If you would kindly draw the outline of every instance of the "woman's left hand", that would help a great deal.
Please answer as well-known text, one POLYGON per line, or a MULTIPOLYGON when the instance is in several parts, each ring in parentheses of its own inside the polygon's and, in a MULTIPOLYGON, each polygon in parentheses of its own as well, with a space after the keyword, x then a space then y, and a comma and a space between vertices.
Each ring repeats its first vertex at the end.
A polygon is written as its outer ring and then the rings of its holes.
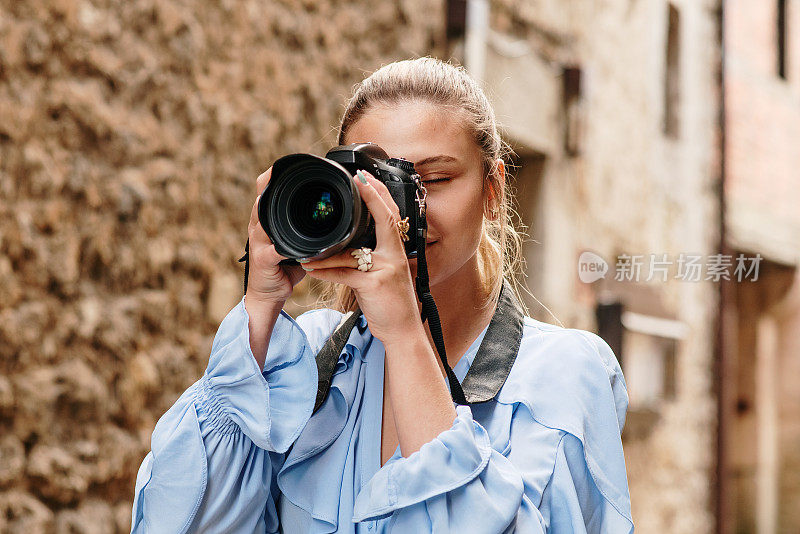
POLYGON ((416 297, 411 274, 403 243, 398 230, 399 210, 384 184, 365 171, 360 171, 366 178, 366 185, 354 176, 360 195, 375 220, 377 245, 371 254, 373 266, 367 271, 357 270, 358 262, 352 254, 353 249, 348 249, 338 254, 322 260, 303 263, 302 267, 315 279, 344 284, 353 288, 360 307, 368 322, 371 333, 385 344, 409 336, 409 325, 417 324, 421 327, 416 297))

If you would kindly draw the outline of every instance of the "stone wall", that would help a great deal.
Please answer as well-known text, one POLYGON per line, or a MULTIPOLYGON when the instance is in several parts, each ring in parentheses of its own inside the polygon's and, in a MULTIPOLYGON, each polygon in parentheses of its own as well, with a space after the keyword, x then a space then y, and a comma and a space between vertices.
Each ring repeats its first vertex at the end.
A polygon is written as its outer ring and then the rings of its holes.
MULTIPOLYGON (((590 95, 587 107, 595 119, 587 121, 587 145, 592 151, 587 157, 585 191, 590 192, 591 211, 597 218, 582 243, 586 247, 597 246, 614 259, 621 251, 630 254, 668 254, 673 261, 681 254, 715 254, 719 242, 718 179, 719 47, 717 38, 716 1, 669 1, 653 0, 645 2, 615 2, 613 8, 600 8, 586 12, 582 49, 590 59, 590 95), (666 70, 668 9, 671 4, 678 12, 678 98, 676 104, 678 129, 672 136, 664 132, 664 91, 666 70)), ((716 412, 714 389, 714 335, 718 309, 717 286, 709 281, 688 282, 672 279, 646 284, 657 291, 666 310, 689 328, 687 337, 678 344, 675 356, 675 390, 673 398, 665 398, 655 410, 655 420, 645 435, 623 435, 635 521, 640 532, 696 533, 713 531, 716 412)), ((632 431, 635 413, 628 416, 632 431)))
POLYGON ((128 532, 135 474, 147 450, 154 424, 186 387, 203 374, 216 325, 241 296, 242 267, 235 261, 242 253, 257 175, 281 154, 297 151, 323 153, 335 140, 334 130, 346 96, 362 75, 393 59, 440 52, 443 35, 442 2, 431 0, 400 0, 396 2, 274 1, 37 0, 0 0, 0 532, 128 532))

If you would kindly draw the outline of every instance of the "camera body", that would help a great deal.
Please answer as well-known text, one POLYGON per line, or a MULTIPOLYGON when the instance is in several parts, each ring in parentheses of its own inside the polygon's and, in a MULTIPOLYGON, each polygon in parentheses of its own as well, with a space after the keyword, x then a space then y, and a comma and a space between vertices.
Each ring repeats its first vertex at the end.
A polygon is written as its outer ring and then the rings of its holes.
POLYGON ((376 243, 374 220, 362 200, 353 179, 358 170, 365 170, 384 183, 399 209, 401 219, 408 218, 410 239, 404 243, 407 257, 415 257, 417 253, 417 234, 426 228, 424 215, 417 200, 424 197, 424 189, 410 161, 389 157, 385 151, 374 143, 356 143, 332 148, 324 158, 310 154, 292 154, 280 158, 274 163, 270 180, 259 201, 258 214, 260 223, 280 254, 291 260, 305 259, 316 260, 331 256, 346 248, 375 247, 376 243))

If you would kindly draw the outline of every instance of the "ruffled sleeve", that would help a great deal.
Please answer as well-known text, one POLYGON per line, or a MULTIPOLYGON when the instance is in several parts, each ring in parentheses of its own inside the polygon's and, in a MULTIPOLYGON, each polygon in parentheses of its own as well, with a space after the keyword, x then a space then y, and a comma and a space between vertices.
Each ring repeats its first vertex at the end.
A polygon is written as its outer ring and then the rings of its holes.
POLYGON ((597 334, 575 329, 564 329, 526 319, 526 333, 520 350, 521 364, 498 396, 498 401, 505 403, 519 402, 536 422, 547 428, 560 429, 564 434, 557 448, 551 476, 541 497, 540 510, 548 527, 547 532, 628 533, 633 531, 629 493, 621 437, 628 401, 626 385, 618 362, 609 346, 597 334))
POLYGON ((494 402, 472 406, 458 406, 454 425, 407 457, 393 456, 363 488, 355 500, 353 521, 387 520, 385 532, 468 532, 477 534, 520 533, 585 533, 606 534, 629 533, 633 530, 620 436, 627 400, 622 377, 610 351, 601 339, 580 330, 528 330, 508 380, 494 402))
MULTIPOLYGON (((510 532, 545 533, 543 518, 528 494, 522 471, 507 457, 493 448, 485 428, 473 419, 470 406, 456 406, 457 417, 450 428, 406 458, 396 455, 384 465, 361 491, 357 497, 354 510, 353 522, 380 519, 392 513, 387 532, 463 532, 493 534, 510 532)), ((534 460, 549 474, 544 455, 535 455, 544 449, 532 442, 534 460)))
POLYGON ((565 434, 560 443, 558 448, 552 477, 544 493, 540 510, 549 526, 547 530, 548 534, 576 534, 593 533, 628 534, 633 532, 633 525, 627 511, 618 508, 615 503, 603 494, 589 469, 582 444, 576 437, 570 434, 565 434))
POLYGON ((305 333, 289 316, 282 312, 273 330, 264 367, 260 370, 249 346, 248 316, 243 299, 223 320, 215 337, 208 366, 202 378, 190 387, 159 420, 152 435, 151 448, 138 473, 133 505, 132 532, 163 533, 182 533, 190 531, 278 532, 279 524, 276 508, 277 487, 275 477, 283 462, 286 451, 301 432, 312 412, 317 388, 317 367, 305 333))

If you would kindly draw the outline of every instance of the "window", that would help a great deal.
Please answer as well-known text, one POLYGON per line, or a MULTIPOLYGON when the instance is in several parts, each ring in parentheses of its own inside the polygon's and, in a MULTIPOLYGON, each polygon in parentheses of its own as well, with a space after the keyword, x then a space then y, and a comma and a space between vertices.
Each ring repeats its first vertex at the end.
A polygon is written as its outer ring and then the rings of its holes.
POLYGON ((547 297, 545 284, 546 220, 546 208, 543 197, 543 183, 545 175, 546 157, 542 153, 520 147, 515 147, 515 155, 507 167, 507 173, 512 179, 507 181, 507 186, 514 192, 514 223, 517 228, 524 228, 527 236, 522 245, 522 254, 525 265, 523 281, 531 295, 523 291, 522 296, 529 311, 533 317, 545 321, 552 318, 546 304, 547 297))
POLYGON ((579 66, 566 66, 562 68, 563 91, 563 103, 565 115, 565 121, 563 133, 563 141, 566 154, 570 156, 576 156, 580 154, 582 130, 581 87, 582 72, 579 66))
POLYGON ((664 107, 663 130, 667 136, 675 138, 679 136, 680 74, 679 64, 680 60, 680 13, 674 5, 669 4, 664 77, 664 107))
POLYGON ((446 3, 446 19, 445 23, 446 29, 446 40, 449 56, 462 64, 464 63, 464 53, 466 29, 467 5, 467 0, 448 0, 446 3))
POLYGON ((645 284, 623 283, 607 280, 605 286, 596 288, 597 303, 595 310, 598 335, 605 340, 614 352, 621 366, 627 386, 629 399, 627 420, 622 440, 635 440, 649 436, 664 413, 664 408, 677 397, 678 352, 684 339, 689 335, 689 325, 680 320, 664 305, 661 290, 645 284))
POLYGON ((446 35, 448 40, 455 40, 464 38, 466 28, 466 20, 467 0, 447 0, 446 27, 446 35))
POLYGON ((786 80, 787 78, 787 73, 786 69, 787 65, 787 0, 777 0, 777 30, 776 34, 777 38, 777 73, 780 78, 786 80))

